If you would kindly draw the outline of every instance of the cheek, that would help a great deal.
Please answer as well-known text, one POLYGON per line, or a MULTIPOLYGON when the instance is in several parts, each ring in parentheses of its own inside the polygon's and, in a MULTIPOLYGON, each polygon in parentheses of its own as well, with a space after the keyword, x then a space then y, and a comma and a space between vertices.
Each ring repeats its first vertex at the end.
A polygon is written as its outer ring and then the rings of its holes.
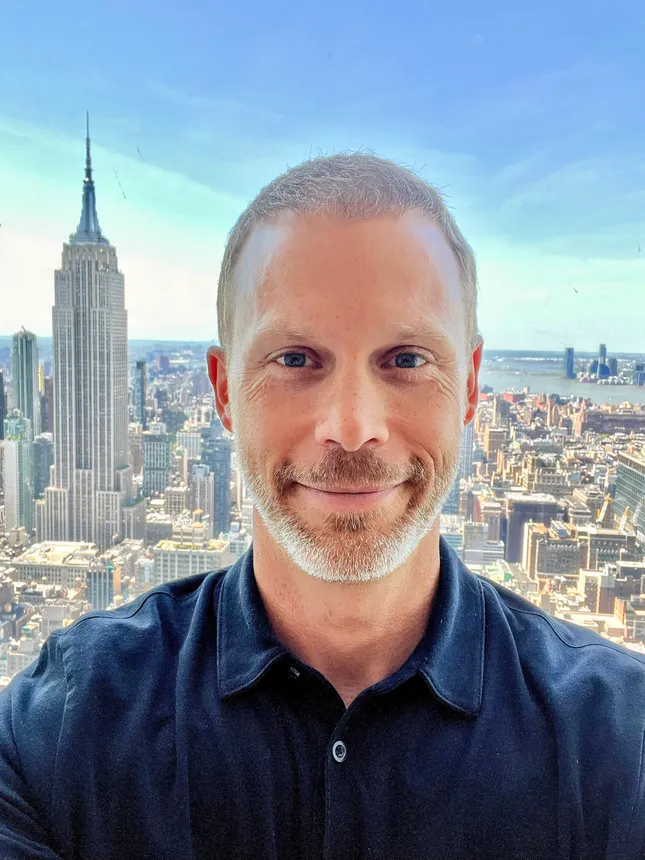
POLYGON ((466 400, 466 379, 452 378, 439 374, 433 379, 429 380, 427 384, 402 392, 402 396, 393 402, 393 414, 405 416, 411 420, 424 424, 431 424, 437 427, 448 425, 459 424, 463 417, 466 400))
MULTIPOLYGON (((253 451, 258 458, 264 461, 273 460, 280 451, 288 449, 294 442, 298 431, 296 427, 296 416, 306 415, 307 411, 295 406, 279 388, 264 381, 255 381, 251 384, 240 387, 236 401, 236 407, 234 417, 234 431, 244 439, 245 446, 253 451)), ((300 432, 306 432, 302 427, 302 419, 299 421, 300 432)))
POLYGON ((425 406, 415 414, 415 425, 411 429, 412 435, 416 432, 420 440, 429 451, 436 450, 450 450, 460 444, 463 427, 463 421, 465 413, 465 398, 460 396, 460 391, 455 387, 437 386, 429 397, 425 398, 425 406))

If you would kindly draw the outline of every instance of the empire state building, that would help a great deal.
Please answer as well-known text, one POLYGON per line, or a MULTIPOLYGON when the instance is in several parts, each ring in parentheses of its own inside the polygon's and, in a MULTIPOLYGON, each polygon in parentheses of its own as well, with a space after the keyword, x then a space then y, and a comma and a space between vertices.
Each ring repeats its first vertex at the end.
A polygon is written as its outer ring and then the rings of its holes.
POLYGON ((35 504, 37 539, 92 542, 103 550, 125 537, 138 537, 137 521, 144 515, 141 504, 133 502, 133 472, 128 460, 128 401, 127 314, 124 303, 124 276, 119 270, 116 250, 102 232, 97 215, 95 187, 93 182, 88 122, 86 141, 86 160, 80 223, 63 247, 61 268, 55 272, 55 303, 53 307, 54 441, 54 463, 44 500, 35 504))

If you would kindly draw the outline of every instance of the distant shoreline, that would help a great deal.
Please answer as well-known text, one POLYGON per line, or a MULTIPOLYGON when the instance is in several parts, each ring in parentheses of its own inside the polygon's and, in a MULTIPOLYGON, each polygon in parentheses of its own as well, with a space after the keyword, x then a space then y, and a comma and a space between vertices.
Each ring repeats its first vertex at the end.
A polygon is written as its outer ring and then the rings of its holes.
MULTIPOLYGON (((564 347, 561 351, 530 349, 484 349, 483 359, 488 362, 503 359, 519 361, 563 362, 564 347)), ((148 338, 128 338, 129 350, 146 348, 150 351, 158 350, 166 350, 171 352, 175 349, 202 347, 206 350, 210 345, 217 343, 217 339, 207 340, 148 338)), ((643 352, 632 353, 624 352, 618 352, 608 349, 608 354, 620 360, 645 360, 645 346, 643 352)), ((598 350, 588 351, 579 351, 575 350, 575 359, 582 358, 590 360, 598 356, 598 350)), ((11 345, 12 334, 2 334, 0 338, 0 349, 11 345)), ((38 339, 45 347, 51 344, 51 335, 37 335, 38 339)))

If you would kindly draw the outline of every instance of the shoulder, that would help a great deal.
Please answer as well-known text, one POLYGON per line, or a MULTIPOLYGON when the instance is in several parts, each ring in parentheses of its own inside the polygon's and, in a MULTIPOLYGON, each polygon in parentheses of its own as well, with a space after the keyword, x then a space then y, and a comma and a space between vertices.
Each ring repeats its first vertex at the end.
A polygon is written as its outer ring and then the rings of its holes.
POLYGON ((55 631, 58 643, 64 658, 66 671, 86 681, 90 675, 117 675, 122 681, 128 674, 128 667, 151 666, 163 660, 172 660, 197 626, 215 624, 217 597, 220 584, 228 568, 223 568, 212 572, 170 582, 152 589, 130 602, 114 610, 97 610, 86 613, 64 630, 55 631))
POLYGON ((505 587, 476 575, 483 589, 488 639, 508 646, 511 642, 523 672, 554 702, 568 702, 570 707, 592 705, 596 711, 604 704, 612 712, 618 701, 623 701, 626 712, 636 717, 642 727, 645 720, 645 656, 606 639, 594 631, 560 618, 553 617, 522 596, 505 587))
POLYGON ((486 618, 486 663, 496 701, 524 703, 545 721, 557 751, 560 786, 569 785, 569 790, 601 820, 608 815, 621 823, 621 837, 631 844, 643 845, 645 838, 645 659, 643 655, 605 639, 594 631, 550 615, 510 589, 476 576, 482 588, 486 618))

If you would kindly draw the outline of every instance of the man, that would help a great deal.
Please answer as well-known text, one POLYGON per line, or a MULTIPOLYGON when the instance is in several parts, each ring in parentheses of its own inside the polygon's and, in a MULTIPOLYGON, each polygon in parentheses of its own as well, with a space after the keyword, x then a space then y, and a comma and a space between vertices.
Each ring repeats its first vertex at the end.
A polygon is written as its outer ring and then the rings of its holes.
POLYGON ((254 505, 253 547, 231 568, 162 585, 114 612, 93 612, 49 637, 36 663, 15 678, 0 699, 0 857, 7 858, 258 860, 262 858, 513 860, 625 860, 645 857, 645 796, 642 766, 645 717, 645 660, 584 629, 552 618, 524 599, 469 572, 439 535, 439 511, 457 472, 462 430, 476 413, 482 345, 476 322, 476 271, 472 252, 437 192, 403 167, 360 153, 316 159, 287 172, 261 191, 233 228, 224 255, 218 294, 219 347, 210 349, 208 363, 221 421, 235 435, 241 470, 254 505))

